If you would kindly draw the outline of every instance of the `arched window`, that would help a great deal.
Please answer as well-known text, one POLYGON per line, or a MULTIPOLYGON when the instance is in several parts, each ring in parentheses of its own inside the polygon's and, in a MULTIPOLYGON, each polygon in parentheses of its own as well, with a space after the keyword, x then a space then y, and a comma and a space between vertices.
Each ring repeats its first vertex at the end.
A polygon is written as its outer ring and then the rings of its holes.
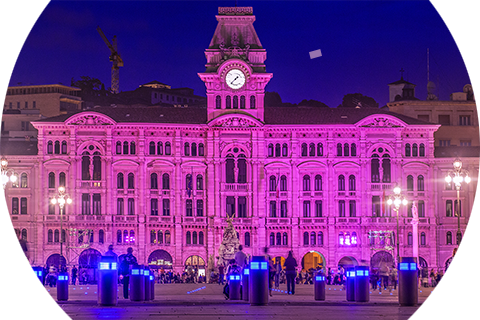
POLYGON ((337 156, 342 156, 342 145, 341 143, 337 143, 337 156))
POLYGON ((407 177, 407 191, 413 191, 414 188, 413 177, 414 176, 410 175, 408 176, 407 177))
POLYGON ((130 145, 130 153, 131 155, 135 155, 136 153, 136 147, 135 142, 131 142, 130 145))
POLYGON ((276 181, 276 177, 272 175, 271 177, 270 175, 269 182, 269 191, 276 191, 276 187, 277 185, 276 181))
POLYGON ((53 232, 50 228, 47 233, 47 239, 48 243, 52 243, 53 241, 53 232))
POLYGON ((278 246, 282 245, 282 240, 281 233, 279 232, 277 233, 276 234, 276 245, 278 246))
POLYGON ((315 177, 314 186, 314 190, 317 191, 322 191, 322 176, 320 175, 316 175, 315 177))
POLYGON ((310 237, 310 245, 316 245, 316 234, 315 232, 311 232, 310 237))
POLYGON ((186 233, 186 244, 189 245, 192 243, 191 238, 191 233, 192 232, 188 231, 186 233))
POLYGON ((356 217, 356 200, 349 200, 349 216, 352 217, 356 217))
POLYGON ((322 217, 323 215, 323 207, 322 200, 315 200, 315 217, 322 217))
POLYGON ((344 154, 342 155, 346 156, 349 156, 349 145, 350 144, 346 143, 344 145, 344 154))
POLYGON ((157 145, 157 155, 163 155, 163 142, 158 142, 157 145))
POLYGON ((410 157, 411 155, 411 146, 408 142, 405 146, 405 155, 406 157, 410 157))
POLYGON ((186 214, 184 215, 189 216, 191 216, 189 217, 193 216, 193 203, 192 199, 187 199, 186 202, 186 214))
POLYGON ((303 217, 311 217, 310 205, 310 201, 303 201, 303 217))
POLYGON ((288 155, 288 147, 287 143, 284 143, 282 146, 282 155, 283 157, 287 157, 288 155))
POLYGON ((124 174, 120 172, 120 173, 117 174, 117 189, 124 189, 124 174))
POLYGON ((306 143, 302 143, 301 148, 301 156, 307 156, 308 152, 308 151, 307 147, 308 148, 306 143))
POLYGON ((166 231, 165 232, 165 244, 169 245, 171 242, 171 234, 169 230, 168 230, 166 231))
POLYGON ((54 242, 57 243, 59 242, 59 231, 57 228, 54 232, 54 242))
POLYGON ((269 157, 273 157, 274 153, 274 148, 272 143, 270 143, 269 145, 268 143, 268 147, 267 156, 269 157))
POLYGON ((63 172, 62 171, 59 175, 59 186, 61 186, 65 187, 66 185, 66 174, 63 172))
POLYGON ((245 96, 242 95, 240 98, 240 109, 245 109, 246 107, 246 101, 245 96))
POLYGON ((318 143, 317 146, 317 156, 323 156, 323 145, 322 143, 318 143))
POLYGON ((418 156, 418 145, 415 143, 414 142, 412 149, 412 156, 414 157, 418 156))
POLYGON ((204 245, 204 234, 201 230, 199 233, 198 244, 200 245, 204 245))
POLYGON ((102 229, 99 230, 99 235, 98 242, 101 244, 105 243, 104 242, 104 230, 102 229))
POLYGON ((315 156, 315 145, 314 143, 310 143, 309 146, 309 156, 315 156))
POLYGON ((66 141, 62 141, 61 149, 61 153, 63 154, 67 154, 67 143, 66 141))
POLYGON ((380 162, 377 154, 373 154, 372 156, 371 165, 371 181, 372 183, 376 183, 380 182, 379 169, 379 164, 380 162))
POLYGON ((191 148, 191 155, 193 156, 197 156, 197 145, 196 143, 192 143, 191 148))
POLYGON ((355 191, 356 189, 356 179, 354 175, 350 175, 349 178, 349 190, 351 191, 355 191))
POLYGON ((288 235, 285 231, 283 234, 282 241, 282 245, 287 246, 288 244, 288 235))
POLYGON ((282 175, 280 179, 280 191, 287 191, 287 179, 285 175, 282 175))
POLYGON ((249 232, 246 232, 245 235, 245 245, 246 247, 250 247, 251 245, 251 237, 249 232))
POLYGON ((163 233, 162 231, 158 231, 157 236, 157 243, 159 244, 163 244, 164 242, 163 233))
POLYGON ((151 141, 149 144, 149 155, 155 155, 155 150, 156 152, 155 146, 155 142, 151 141))
POLYGON ((171 155, 171 144, 170 142, 166 142, 165 145, 165 155, 171 155))
POLYGON ((225 106, 226 104, 226 109, 231 109, 231 96, 227 96, 226 98, 226 102, 225 106))
POLYGON ((133 173, 129 173, 128 176, 128 189, 134 189, 134 175, 133 173))
POLYGON ((345 179, 344 175, 340 175, 338 178, 338 191, 345 191, 345 179))
POLYGON ((319 246, 323 246, 324 245, 323 232, 319 231, 321 232, 318 232, 318 237, 317 235, 318 240, 317 243, 319 246))
POLYGON ((424 157, 425 155, 425 145, 422 143, 421 142, 419 149, 419 155, 420 157, 424 157))
POLYGON ((305 246, 309 245, 309 236, 308 232, 304 232, 303 237, 303 243, 305 246))
POLYGON ((221 99, 220 95, 217 95, 216 98, 216 109, 221 109, 221 99))
POLYGON ((155 230, 151 230, 150 233, 150 243, 152 244, 156 243, 156 237, 157 235, 155 230))
POLYGON ((250 96, 250 109, 255 109, 256 107, 256 101, 255 96, 250 96))
POLYGON ((55 173, 51 172, 49 173, 48 186, 50 188, 55 188, 55 173))
POLYGON ((204 156, 204 145, 203 143, 199 143, 198 148, 198 156, 204 156))
POLYGON ((417 190, 420 191, 424 191, 424 177, 421 175, 419 175, 417 179, 417 190))
POLYGON ((149 188, 154 189, 158 189, 158 175, 156 173, 152 173, 151 176, 151 187, 149 188))
POLYGON ((381 157, 383 158, 382 161, 383 177, 382 181, 385 183, 387 183, 391 182, 391 163, 390 158, 388 154, 385 154, 381 157))
POLYGON ((419 200, 418 203, 418 217, 422 218, 425 217, 425 204, 424 200, 419 200))
MULTIPOLYGON (((27 231, 26 229, 22 229, 21 234, 21 239, 25 241, 27 241, 27 231)), ((65 235, 65 233, 62 234, 65 235)), ((64 238, 63 241, 65 240, 64 238)), ((64 229, 63 231, 65 231, 64 229)))
POLYGON ((48 141, 47 146, 47 154, 53 154, 53 143, 52 141, 48 141))
POLYGON ((116 144, 116 154, 119 155, 121 154, 122 149, 122 145, 120 141, 117 141, 116 144))
POLYGON ((236 96, 233 96, 233 109, 238 109, 238 96, 234 95, 236 96))
POLYGON ((193 231, 192 234, 192 244, 196 245, 198 242, 197 232, 195 231, 193 231))
POLYGON ((357 144, 353 143, 351 145, 351 155, 352 157, 356 156, 356 145, 357 144))
POLYGON ((123 215, 124 213, 124 199, 122 198, 117 198, 117 215, 123 215))
POLYGON ((339 245, 342 246, 345 244, 345 240, 343 232, 340 232, 339 235, 339 245))
POLYGON ((303 178, 303 191, 310 191, 310 177, 309 175, 305 175, 303 178))
POLYGON ((59 141, 55 141, 54 148, 54 153, 56 154, 60 154, 60 143, 59 141))
POLYGON ((197 201, 197 205, 196 210, 197 212, 197 216, 203 216, 203 200, 199 199, 197 201))
POLYGON ((281 153, 281 146, 278 142, 275 146, 275 157, 280 157, 281 153))
POLYGON ((28 186, 27 174, 26 173, 22 173, 21 176, 21 182, 20 187, 23 188, 27 188, 28 186))
POLYGON ((247 168, 246 159, 244 154, 239 154, 237 162, 238 174, 238 183, 247 183, 247 168))
POLYGON ((190 145, 187 141, 184 145, 184 155, 186 156, 190 156, 190 145))
POLYGON ((273 218, 277 217, 276 212, 276 206, 277 202, 275 201, 270 201, 269 206, 269 216, 273 218))
POLYGON ((162 189, 167 190, 171 189, 170 188, 169 183, 169 175, 168 173, 164 173, 162 176, 162 189))
POLYGON ((122 243, 122 232, 121 230, 117 230, 117 243, 120 244, 122 243))
POLYGON ((412 232, 409 232, 407 238, 407 242, 409 246, 413 245, 413 236, 412 232))
POLYGON ((124 141, 123 144, 123 153, 124 155, 128 154, 129 149, 129 145, 127 141, 124 141))
POLYGON ((203 176, 199 174, 198 176, 197 174, 196 181, 196 189, 199 190, 203 190, 203 176))
POLYGON ((420 237, 420 245, 422 246, 426 246, 426 236, 425 232, 421 232, 420 237))
POLYGON ((352 232, 351 239, 351 244, 352 246, 356 246, 358 242, 358 240, 356 232, 352 232))
POLYGON ((270 246, 274 246, 275 244, 275 235, 272 231, 272 233, 270 233, 269 240, 270 246))
POLYGON ((446 234, 446 242, 447 246, 449 243, 451 246, 452 242, 452 234, 449 230, 446 234))

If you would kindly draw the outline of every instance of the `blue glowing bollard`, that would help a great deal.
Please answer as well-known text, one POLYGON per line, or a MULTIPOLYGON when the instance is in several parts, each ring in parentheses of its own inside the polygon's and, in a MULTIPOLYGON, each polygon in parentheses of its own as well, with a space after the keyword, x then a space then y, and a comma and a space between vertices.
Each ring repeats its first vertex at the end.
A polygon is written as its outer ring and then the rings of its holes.
POLYGON ((450 273, 450 300, 453 302, 464 302, 465 298, 465 284, 464 282, 462 269, 460 269, 454 268, 450 273))
POLYGON ((478 284, 478 268, 476 267, 466 267, 464 271, 465 271, 465 300, 469 303, 478 303, 479 301, 478 284))
POLYGON ((369 270, 369 266, 355 266, 355 281, 354 285, 355 299, 356 302, 368 302, 370 294, 369 291, 369 277, 370 279, 369 270))
POLYGON ((43 268, 41 267, 31 267, 30 270, 30 301, 42 301, 43 297, 43 268))
POLYGON ((69 276, 67 272, 61 272, 58 274, 57 285, 57 301, 67 301, 69 296, 68 288, 69 282, 69 276))
POLYGON ((355 301, 355 269, 353 268, 349 268, 348 270, 347 268, 346 275, 347 278, 346 283, 346 300, 349 301, 355 301))
POLYGON ((155 281, 154 276, 151 271, 149 276, 150 280, 150 300, 154 300, 155 296, 155 281))
POLYGON ((15 264, 15 274, 13 275, 14 281, 14 297, 16 302, 26 302, 29 300, 30 286, 30 266, 27 264, 15 264))
POLYGON ((249 284, 250 270, 248 266, 245 266, 243 270, 242 281, 242 296, 243 300, 248 302, 249 300, 249 284))
POLYGON ((398 266, 398 279, 399 283, 398 294, 399 304, 402 306, 416 306, 418 303, 418 270, 416 260, 416 258, 412 257, 401 257, 398 266))
POLYGON ((130 300, 133 301, 144 301, 145 299, 145 289, 144 270, 143 265, 140 265, 133 267, 130 274, 130 300))
POLYGON ((151 296, 152 294, 151 289, 150 276, 153 275, 153 271, 152 273, 148 268, 149 267, 145 267, 144 272, 144 282, 145 280, 144 289, 145 289, 144 300, 147 301, 153 300, 151 296))
POLYGON ((317 272, 315 276, 314 277, 314 296, 315 300, 320 301, 324 301, 326 296, 325 291, 325 277, 322 272, 317 272))
POLYGON ((118 268, 119 266, 114 256, 102 256, 99 263, 98 268, 98 287, 97 292, 98 304, 101 306, 116 306, 118 302, 117 291, 118 293, 118 268))
POLYGON ((241 276, 240 274, 235 272, 228 275, 229 287, 229 300, 241 300, 241 276))
POLYGON ((249 291, 250 305, 267 305, 269 297, 269 288, 268 279, 269 275, 268 264, 264 256, 253 256, 250 264, 249 291))

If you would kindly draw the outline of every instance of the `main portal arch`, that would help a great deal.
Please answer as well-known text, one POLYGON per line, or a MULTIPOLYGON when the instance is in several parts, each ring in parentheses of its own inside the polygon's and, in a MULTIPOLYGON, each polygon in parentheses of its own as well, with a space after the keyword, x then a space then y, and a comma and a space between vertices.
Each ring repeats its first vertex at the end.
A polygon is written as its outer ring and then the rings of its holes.
POLYGON ((311 269, 316 269, 319 265, 324 271, 325 269, 325 265, 326 261, 324 257, 320 252, 312 250, 304 255, 302 259, 301 265, 302 267, 302 271, 307 271, 311 269))

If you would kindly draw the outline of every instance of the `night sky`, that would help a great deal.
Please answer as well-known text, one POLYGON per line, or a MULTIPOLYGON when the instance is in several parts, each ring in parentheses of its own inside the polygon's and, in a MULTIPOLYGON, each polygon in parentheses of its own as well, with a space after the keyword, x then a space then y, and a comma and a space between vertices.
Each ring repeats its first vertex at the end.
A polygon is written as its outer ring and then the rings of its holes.
MULTIPOLYGON (((404 79, 417 85, 416 96, 425 101, 427 80, 427 48, 430 48, 430 79, 436 83, 439 98, 446 101, 452 92, 462 91, 463 86, 470 82, 465 66, 455 43, 444 23, 429 1, 238 1, 238 6, 252 6, 256 19, 254 26, 263 46, 267 51, 266 70, 274 75, 265 90, 278 92, 284 102, 297 103, 304 99, 316 99, 332 107, 338 106, 346 93, 359 93, 372 97, 382 106, 388 102, 388 84, 401 78, 400 68, 405 70, 404 79), (322 57, 310 59, 309 52, 321 48, 322 57)), ((126 65, 120 69, 120 91, 133 90, 142 84, 155 80, 177 87, 191 87, 199 95, 205 95, 205 85, 196 74, 205 71, 204 51, 209 45, 217 24, 215 17, 219 6, 236 6, 234 1, 51 1, 29 34, 15 67, 9 85, 49 84, 58 83, 69 85, 72 77, 88 76, 100 79, 106 86, 111 87, 109 50, 96 30, 99 25, 110 41, 116 34, 120 53, 126 65)))

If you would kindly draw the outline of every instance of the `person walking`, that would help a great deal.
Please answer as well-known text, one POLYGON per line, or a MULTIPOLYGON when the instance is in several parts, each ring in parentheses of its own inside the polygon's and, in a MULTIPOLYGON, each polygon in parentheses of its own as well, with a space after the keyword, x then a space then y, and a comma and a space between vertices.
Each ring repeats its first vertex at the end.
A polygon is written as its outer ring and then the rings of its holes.
POLYGON ((133 254, 133 249, 134 248, 131 247, 127 248, 127 253, 124 258, 120 266, 121 274, 123 277, 123 290, 124 298, 128 300, 129 278, 130 272, 132 268, 138 264, 136 257, 133 254))
POLYGON ((108 250, 104 255, 105 256, 110 256, 114 257, 115 262, 118 262, 118 256, 113 250, 114 246, 113 245, 109 245, 108 250))
POLYGON ((293 252, 289 250, 288 256, 284 263, 285 271, 286 275, 287 289, 288 294, 295 294, 295 284, 296 268, 298 265, 296 260, 293 256, 293 252))
POLYGON ((272 290, 275 272, 275 268, 273 264, 273 262, 270 255, 268 255, 268 247, 266 247, 264 248, 265 258, 268 264, 269 276, 268 280, 269 286, 269 295, 272 296, 272 290))
POLYGON ((278 289, 279 287, 280 280, 280 276, 282 268, 281 265, 280 260, 277 259, 275 265, 275 277, 274 275, 275 288, 278 289))
POLYGON ((219 273, 219 277, 218 281, 219 285, 223 285, 224 283, 224 267, 223 265, 219 265, 218 268, 219 273))
POLYGON ((390 272, 391 274, 391 281, 393 285, 395 291, 397 288, 397 283, 398 271, 395 266, 396 265, 393 265, 390 272))
POLYGON ((225 299, 227 300, 230 298, 229 297, 230 275, 235 273, 239 274, 241 273, 241 269, 239 265, 238 266, 235 259, 231 259, 227 268, 226 275, 227 281, 226 279, 226 284, 224 287, 223 292, 225 296, 225 299))
POLYGON ((76 285, 76 281, 78 273, 78 270, 74 264, 71 272, 72 281, 72 285, 76 285))

